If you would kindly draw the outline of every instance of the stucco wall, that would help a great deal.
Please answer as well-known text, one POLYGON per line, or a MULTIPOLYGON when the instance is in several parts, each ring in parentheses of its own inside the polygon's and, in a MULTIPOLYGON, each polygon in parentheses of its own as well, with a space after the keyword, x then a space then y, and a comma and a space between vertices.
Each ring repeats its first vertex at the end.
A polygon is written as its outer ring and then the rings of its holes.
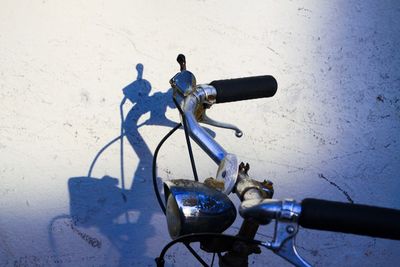
MULTIPOLYGON (((173 121, 179 121, 178 112, 168 102, 169 79, 179 70, 175 59, 178 52, 186 55, 188 69, 194 73, 199 84, 218 79, 267 74, 274 75, 280 86, 274 98, 216 105, 208 114, 215 119, 235 124, 244 131, 244 136, 238 140, 231 131, 212 128, 218 141, 229 151, 238 155, 239 159, 250 163, 252 177, 273 180, 277 197, 301 199, 311 197, 400 208, 400 142, 400 6, 398 1, 150 1, 4 1, 0 5, 0 266, 154 266, 153 260, 169 240, 166 223, 153 195, 149 172, 151 155, 160 139, 170 130, 173 121), (122 143, 118 140, 102 151, 105 145, 121 134, 121 103, 125 92, 144 91, 135 106, 128 100, 122 106, 123 115, 128 117, 126 126, 132 135, 122 143), (143 64, 143 80, 137 80, 137 63, 143 64), (88 171, 97 153, 99 156, 88 177, 88 171), (125 171, 121 176, 121 154, 125 171)), ((395 266, 400 259, 400 242, 302 229, 298 237, 299 251, 309 262, 318 266, 395 266)), ((182 131, 178 131, 165 145, 159 154, 159 176, 164 179, 192 178, 182 131)), ((196 262, 183 246, 170 250, 166 263, 170 266, 197 266, 196 262)), ((203 178, 215 175, 216 165, 195 145, 198 173, 203 178)), ((283 266, 285 262, 265 249, 263 254, 251 258, 253 266, 283 266)), ((271 235, 271 228, 260 228, 259 240, 271 235)), ((230 231, 234 233, 240 224, 239 217, 230 231)))

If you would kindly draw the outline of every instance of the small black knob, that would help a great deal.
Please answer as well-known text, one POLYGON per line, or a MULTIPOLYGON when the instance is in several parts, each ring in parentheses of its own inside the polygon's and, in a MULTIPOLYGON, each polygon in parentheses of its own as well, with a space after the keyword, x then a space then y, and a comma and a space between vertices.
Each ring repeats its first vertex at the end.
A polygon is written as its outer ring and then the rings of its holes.
POLYGON ((180 66, 180 71, 186 70, 186 60, 184 55, 183 54, 179 54, 177 58, 177 60, 180 66))

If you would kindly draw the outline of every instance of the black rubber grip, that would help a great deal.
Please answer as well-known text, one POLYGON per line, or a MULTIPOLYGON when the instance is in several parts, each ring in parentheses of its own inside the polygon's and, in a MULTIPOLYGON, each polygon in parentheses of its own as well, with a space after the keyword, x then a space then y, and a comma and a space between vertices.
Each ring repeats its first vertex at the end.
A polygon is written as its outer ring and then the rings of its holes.
POLYGON ((276 93, 277 89, 277 82, 273 76, 266 75, 264 76, 260 76, 240 78, 235 79, 221 80, 212 81, 210 84, 217 89, 216 103, 220 103, 236 101, 252 99, 267 97, 272 97, 276 93))
POLYGON ((304 199, 301 204, 302 208, 301 214, 299 218, 299 224, 306 228, 356 234, 390 239, 400 240, 400 210, 391 209, 371 206, 330 201, 315 199, 304 199))

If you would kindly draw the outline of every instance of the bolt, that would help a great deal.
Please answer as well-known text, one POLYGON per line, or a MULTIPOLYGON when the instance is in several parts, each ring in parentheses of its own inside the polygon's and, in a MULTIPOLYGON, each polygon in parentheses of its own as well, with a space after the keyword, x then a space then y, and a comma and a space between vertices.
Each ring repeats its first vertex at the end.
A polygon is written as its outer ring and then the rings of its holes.
POLYGON ((295 230, 296 229, 292 226, 290 225, 286 227, 287 232, 290 234, 292 234, 295 230))
POLYGON ((239 166, 239 170, 240 170, 244 169, 245 165, 242 161, 239 166))
POLYGON ((249 163, 246 163, 245 168, 245 172, 247 173, 249 171, 250 167, 249 163))
POLYGON ((273 190, 273 183, 269 180, 264 180, 262 183, 263 186, 269 190, 273 190))
POLYGON ((269 180, 265 180, 264 178, 263 184, 267 186, 270 185, 272 186, 273 184, 273 182, 269 180))
POLYGON ((216 100, 216 97, 213 95, 208 95, 207 98, 208 101, 212 102, 216 100))

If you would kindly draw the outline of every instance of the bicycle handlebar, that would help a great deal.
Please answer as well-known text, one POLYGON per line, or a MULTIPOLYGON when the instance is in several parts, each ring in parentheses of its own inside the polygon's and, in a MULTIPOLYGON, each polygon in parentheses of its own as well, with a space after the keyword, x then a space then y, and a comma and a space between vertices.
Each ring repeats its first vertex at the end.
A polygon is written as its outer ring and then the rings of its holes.
POLYGON ((301 213, 299 219, 299 223, 302 227, 313 229, 356 234, 391 239, 400 240, 400 211, 392 209, 356 204, 345 203, 308 198, 303 200, 301 204, 301 213))
POLYGON ((239 212, 243 218, 252 219, 261 224, 265 224, 271 219, 297 222, 302 227, 311 229, 356 234, 391 239, 400 240, 400 210, 358 204, 354 204, 323 200, 319 199, 306 198, 300 203, 290 199, 284 200, 269 199, 263 200, 248 200, 242 203, 239 212))
POLYGON ((252 99, 267 97, 272 97, 276 92, 278 87, 277 82, 274 77, 269 75, 261 76, 248 77, 232 79, 220 80, 213 81, 209 84, 216 89, 217 93, 216 98, 216 103, 222 103, 229 102, 252 99))
MULTIPOLYGON (((267 182, 259 183, 249 177, 248 173, 249 165, 239 164, 235 155, 228 152, 220 145, 200 126, 198 122, 235 130, 237 138, 241 136, 241 130, 233 125, 215 121, 206 116, 206 110, 216 103, 222 103, 275 96, 278 85, 274 77, 269 75, 213 81, 209 84, 197 85, 194 75, 186 69, 185 57, 181 54, 178 58, 181 72, 177 73, 169 82, 174 89, 174 101, 181 114, 181 118, 187 139, 191 138, 219 165, 215 180, 211 177, 207 185, 228 195, 233 189, 242 201, 239 211, 244 220, 239 231, 239 236, 248 239, 253 239, 258 229, 259 224, 267 224, 275 218, 275 231, 273 239, 259 244, 274 251, 278 255, 297 266, 307 267, 311 266, 297 253, 294 241, 300 225, 306 228, 356 234, 391 239, 400 240, 400 210, 314 199, 304 199, 301 203, 288 199, 283 201, 271 199, 273 193, 272 182, 270 189, 267 182), (182 101, 179 105, 176 96, 182 101)), ((249 255, 258 251, 259 247, 247 247, 239 253, 234 247, 230 248, 223 246, 227 250, 216 250, 222 244, 211 241, 212 245, 201 247, 205 252, 228 251, 223 256, 219 255, 221 267, 231 262, 238 266, 247 266, 249 255)), ((202 223, 213 219, 209 214, 203 213, 207 218, 202 221, 194 222, 190 227, 197 230, 188 232, 201 232, 208 223, 202 223)), ((182 223, 186 223, 187 214, 178 213, 176 206, 169 214, 170 218, 178 220, 182 223)), ((190 186, 182 189, 181 193, 185 196, 190 194, 190 186)), ((169 207, 177 201, 175 196, 168 198, 169 207)), ((199 198, 193 198, 191 203, 200 204, 205 202, 199 198)), ((162 257, 159 262, 162 263, 162 257)))

